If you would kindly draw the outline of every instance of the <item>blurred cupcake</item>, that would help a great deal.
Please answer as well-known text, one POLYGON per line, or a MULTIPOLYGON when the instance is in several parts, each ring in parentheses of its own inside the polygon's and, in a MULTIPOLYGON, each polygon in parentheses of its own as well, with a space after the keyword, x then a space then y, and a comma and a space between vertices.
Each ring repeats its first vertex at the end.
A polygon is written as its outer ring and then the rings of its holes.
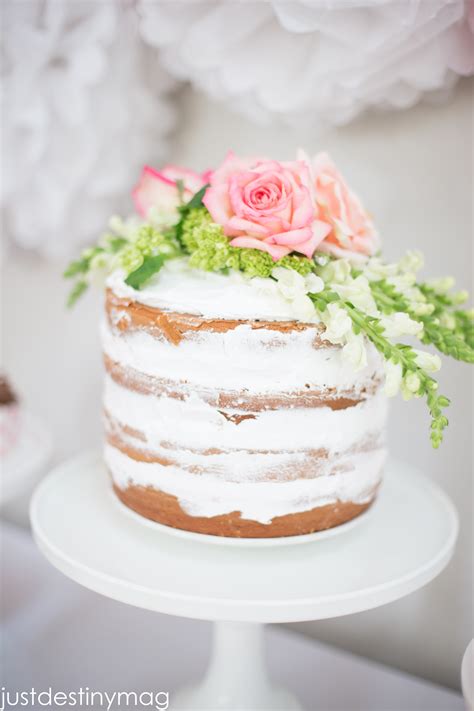
POLYGON ((28 407, 16 394, 8 378, 4 373, 0 373, 0 504, 2 517, 24 525, 28 524, 28 508, 29 498, 35 485, 43 473, 51 455, 51 437, 47 428, 39 418, 30 412, 28 407))
POLYGON ((7 377, 3 373, 0 376, 0 455, 2 458, 7 456, 12 449, 14 448, 18 441, 21 429, 21 408, 17 397, 7 377))

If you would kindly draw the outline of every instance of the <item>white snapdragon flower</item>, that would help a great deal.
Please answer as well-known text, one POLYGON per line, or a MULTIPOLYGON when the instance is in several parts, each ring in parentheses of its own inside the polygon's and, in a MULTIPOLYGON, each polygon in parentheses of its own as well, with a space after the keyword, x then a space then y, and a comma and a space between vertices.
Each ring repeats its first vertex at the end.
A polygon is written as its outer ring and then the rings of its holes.
POLYGON ((404 386, 412 393, 417 393, 420 387, 421 383, 419 376, 415 373, 411 372, 405 376, 404 381, 404 386))
POLYGON ((400 363, 395 363, 391 360, 384 360, 385 379, 384 392, 389 397, 393 397, 397 395, 401 386, 402 380, 402 367, 400 363))
POLYGON ((158 206, 154 206, 150 207, 147 213, 147 220, 154 226, 159 229, 174 225, 179 221, 180 215, 176 207, 176 205, 173 200, 170 205, 167 206, 165 201, 158 209, 158 206))
POLYGON ((290 301, 296 298, 297 294, 306 293, 306 286, 304 277, 296 271, 282 267, 275 267, 272 272, 272 276, 277 280, 277 288, 284 298, 290 301))
POLYGON ((333 288, 343 300, 351 302, 357 308, 369 315, 374 316, 378 316, 378 310, 374 301, 368 280, 365 276, 360 275, 355 279, 348 280, 343 284, 334 284, 333 288))
POLYGON ((411 293, 408 290, 412 289, 416 283, 416 274, 413 272, 404 272, 404 273, 391 276, 387 278, 387 282, 393 286, 397 291, 403 295, 408 295, 411 293))
POLYGON ((347 337, 352 331, 352 322, 346 311, 334 303, 330 303, 321 315, 321 318, 326 327, 326 329, 322 336, 323 339, 335 344, 345 344, 347 341, 347 337))
POLYGON ((314 262, 321 267, 325 266, 329 263, 330 259, 328 255, 323 254, 319 253, 315 253, 313 257, 314 262))
POLYGON ((314 274, 304 276, 293 270, 281 267, 275 267, 272 272, 272 275, 277 282, 270 282, 275 285, 277 290, 290 304, 294 316, 300 320, 307 321, 313 321, 318 320, 313 302, 307 295, 309 293, 318 293, 324 289, 324 283, 322 279, 314 274))
POLYGON ((111 255, 101 252, 92 257, 90 261, 90 266, 89 264, 90 271, 94 272, 96 271, 105 270, 108 268, 111 261, 111 255))
POLYGON ((408 314, 404 312, 397 312, 389 315, 385 315, 380 318, 380 322, 383 327, 385 336, 389 338, 394 338, 405 335, 419 336, 423 329, 423 324, 410 318, 408 314))
POLYGON ((310 298, 305 294, 300 293, 291 302, 292 311, 296 318, 302 321, 310 322, 313 321, 318 320, 316 314, 314 305, 310 298))
POLYGON ((451 313, 447 312, 443 312, 440 316, 439 321, 440 325, 451 330, 454 330, 456 326, 456 321, 454 317, 451 313))
MULTIPOLYGON (((133 241, 138 238, 139 234, 138 228, 143 224, 143 220, 137 216, 133 215, 125 219, 117 215, 115 215, 110 218, 108 223, 109 227, 115 234, 123 237, 130 241, 133 241)), ((100 240, 98 244, 102 244, 100 240)))
POLYGON ((350 277, 351 271, 351 266, 348 260, 344 259, 338 259, 330 262, 319 271, 319 273, 324 282, 332 284, 339 283, 343 283, 350 277))
POLYGON ((411 302, 411 308, 414 313, 419 316, 428 315, 432 314, 435 308, 434 304, 429 303, 421 301, 411 302))
POLYGON ((321 292, 324 288, 324 281, 318 276, 313 273, 309 273, 305 278, 305 285, 307 293, 317 293, 321 292))
POLYGON ((401 391, 403 399, 407 401, 415 397, 419 397, 418 393, 421 383, 419 376, 415 373, 409 371, 403 379, 401 385, 401 391))
POLYGON ((367 366, 367 355, 364 337, 360 334, 356 335, 352 331, 346 335, 347 341, 342 350, 342 358, 351 365, 356 372, 367 366))
POLYGON ((445 294, 454 287, 455 281, 453 277, 448 276, 434 280, 430 280, 428 283, 430 287, 434 289, 437 293, 441 294, 445 294))
POLYGON ((378 281, 396 275, 398 271, 398 264, 386 264, 378 257, 372 257, 367 263, 364 269, 364 273, 369 281, 378 281))
POLYGON ((415 362, 423 370, 428 373, 433 373, 439 371, 441 367, 441 359, 437 355, 429 353, 428 352, 415 349, 413 349, 416 354, 415 362))
POLYGON ((420 251, 416 250, 409 250, 399 261, 397 266, 399 271, 404 272, 410 272, 415 273, 419 271, 423 268, 424 264, 424 256, 420 251))
POLYGON ((469 292, 464 289, 452 295, 451 299, 452 298, 455 304, 459 305, 465 303, 469 298, 469 292))

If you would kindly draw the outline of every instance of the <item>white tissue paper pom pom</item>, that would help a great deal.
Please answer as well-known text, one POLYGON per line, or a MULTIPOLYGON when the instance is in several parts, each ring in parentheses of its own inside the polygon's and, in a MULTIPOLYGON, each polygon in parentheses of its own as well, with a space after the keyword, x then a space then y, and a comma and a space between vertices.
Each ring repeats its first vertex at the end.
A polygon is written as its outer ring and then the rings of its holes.
POLYGON ((130 190, 144 162, 162 160, 167 146, 167 135, 176 120, 166 95, 176 83, 154 60, 153 86, 146 82, 146 74, 155 51, 144 46, 138 33, 136 14, 128 4, 64 2, 18 3, 10 0, 3 5, 3 64, 2 139, 3 145, 2 202, 6 234, 23 247, 37 249, 48 255, 69 255, 81 243, 92 238, 105 227, 108 214, 128 207, 130 190))
POLYGON ((249 2, 195 0, 183 9, 182 3, 138 1, 142 36, 153 46, 163 48, 163 62, 176 77, 188 80, 217 100, 224 101, 233 109, 259 122, 268 123, 278 116, 293 125, 321 122, 346 124, 366 108, 401 109, 414 105, 424 94, 439 100, 445 97, 459 75, 469 75, 474 71, 473 30, 468 20, 467 2, 459 0, 308 0, 249 2))

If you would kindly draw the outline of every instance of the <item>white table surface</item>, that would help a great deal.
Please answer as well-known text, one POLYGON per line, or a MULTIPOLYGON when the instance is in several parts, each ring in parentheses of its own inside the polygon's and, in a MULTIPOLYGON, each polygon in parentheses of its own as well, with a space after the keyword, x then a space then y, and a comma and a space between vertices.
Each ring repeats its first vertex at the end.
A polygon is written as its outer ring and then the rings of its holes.
MULTIPOLYGON (((29 535, 22 530, 4 524, 1 529, 3 594, 1 616, 1 629, 3 644, 2 685, 11 691, 50 688, 66 692, 87 687, 100 691, 169 691, 172 703, 174 689, 188 682, 197 681, 205 669, 211 641, 209 623, 150 612, 119 603, 82 588, 59 573, 37 551, 29 535)), ((267 652, 270 674, 295 693, 307 711, 317 708, 326 711, 464 711, 461 695, 433 684, 316 642, 278 626, 267 628, 267 652)))

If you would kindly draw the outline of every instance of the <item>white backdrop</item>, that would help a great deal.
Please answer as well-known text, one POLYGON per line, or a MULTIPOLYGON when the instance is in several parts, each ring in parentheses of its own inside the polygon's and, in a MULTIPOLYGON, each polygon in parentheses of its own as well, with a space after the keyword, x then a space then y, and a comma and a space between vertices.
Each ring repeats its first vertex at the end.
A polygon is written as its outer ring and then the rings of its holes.
MULTIPOLYGON (((269 154, 282 159, 290 158, 299 144, 310 152, 325 148, 330 152, 373 213, 384 241, 386 257, 397 258, 408 248, 417 247, 425 251, 429 275, 453 274, 461 286, 472 289, 472 227, 471 200, 473 184, 472 151, 472 82, 465 80, 458 85, 449 104, 438 107, 421 105, 401 113, 381 114, 359 119, 347 127, 331 129, 317 135, 314 131, 279 127, 257 127, 189 89, 180 96, 181 127, 174 140, 169 158, 174 162, 188 164, 197 169, 214 165, 231 146, 236 152, 269 154)), ((297 626, 306 633, 445 684, 459 687, 459 671, 462 654, 472 634, 472 478, 472 379, 467 366, 449 362, 440 373, 442 391, 452 397, 451 424, 442 447, 437 453, 430 448, 424 404, 416 402, 394 404, 389 435, 392 453, 422 467, 453 497, 461 516, 461 534, 454 561, 435 583, 408 598, 381 609, 346 618, 297 626)), ((4 284, 4 363, 29 405, 49 423, 56 441, 56 460, 100 443, 101 361, 96 325, 100 311, 101 293, 90 293, 72 314, 64 309, 66 287, 59 277, 63 265, 42 261, 31 254, 12 250, 7 256, 4 284)))

